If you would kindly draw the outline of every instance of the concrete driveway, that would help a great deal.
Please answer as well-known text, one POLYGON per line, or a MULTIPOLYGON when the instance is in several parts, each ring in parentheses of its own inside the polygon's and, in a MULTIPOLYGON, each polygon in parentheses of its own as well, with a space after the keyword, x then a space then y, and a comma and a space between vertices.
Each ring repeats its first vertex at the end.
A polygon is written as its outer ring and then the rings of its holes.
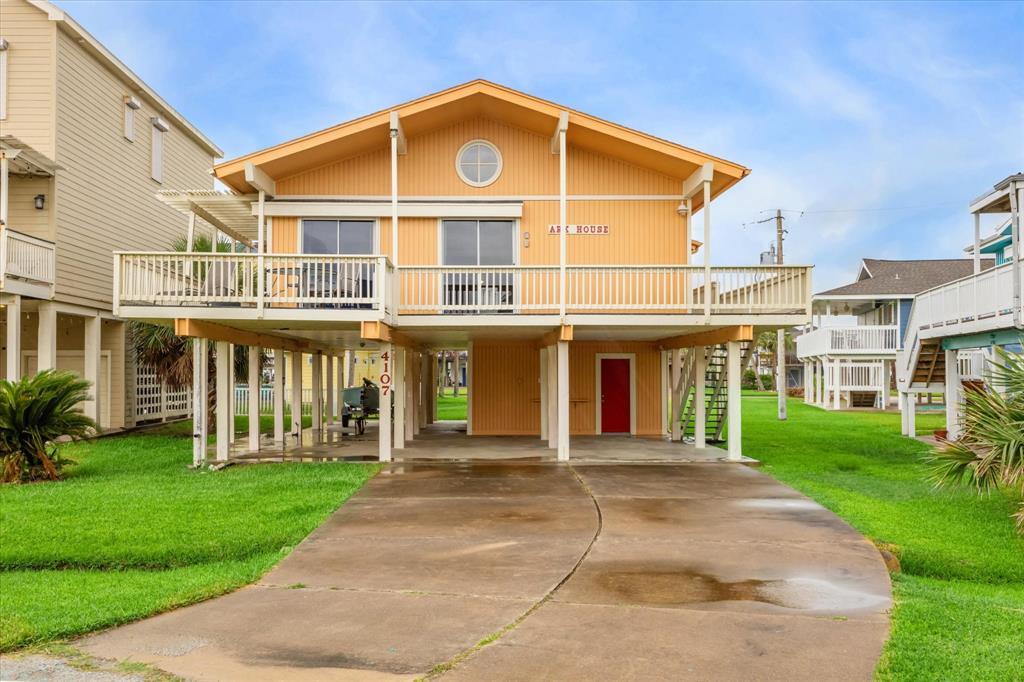
POLYGON ((223 597, 84 639, 78 645, 95 656, 148 662, 177 675, 198 680, 359 680, 412 679, 429 674, 457 680, 686 679, 870 679, 888 631, 890 581, 879 555, 867 541, 827 510, 749 467, 725 464, 557 466, 546 463, 488 463, 470 464, 401 464, 382 472, 256 585, 223 597))

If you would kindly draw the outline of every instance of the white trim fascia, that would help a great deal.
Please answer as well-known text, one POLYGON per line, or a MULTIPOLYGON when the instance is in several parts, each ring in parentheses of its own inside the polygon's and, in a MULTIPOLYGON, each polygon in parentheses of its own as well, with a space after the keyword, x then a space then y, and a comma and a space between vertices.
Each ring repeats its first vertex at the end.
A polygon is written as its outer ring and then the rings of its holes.
MULTIPOLYGON (((512 195, 483 197, 471 195, 413 195, 400 197, 399 203, 418 202, 492 203, 530 201, 559 201, 559 195, 512 195)), ((281 195, 276 197, 276 201, 319 202, 363 202, 367 203, 390 202, 390 196, 386 195, 281 195)), ((566 200, 612 200, 635 201, 680 201, 684 197, 680 194, 594 194, 576 195, 568 194, 566 200)))
POLYGON ((703 164, 687 178, 683 181, 683 192, 681 199, 685 201, 693 198, 699 192, 703 190, 703 183, 713 181, 714 169, 714 164, 710 161, 703 164))
POLYGON ((816 294, 812 296, 812 302, 836 300, 853 301, 862 301, 868 303, 880 300, 895 300, 912 299, 916 297, 916 294, 857 294, 838 295, 816 294))
MULTIPOLYGON (((391 216, 391 203, 363 202, 300 202, 274 201, 265 203, 265 216, 278 216, 308 218, 358 218, 371 219, 391 216)), ((461 203, 441 202, 437 203, 415 202, 400 202, 398 208, 399 218, 422 217, 491 219, 496 218, 517 219, 523 216, 523 206, 520 202, 461 203)), ((253 215, 257 215, 258 207, 251 208, 253 215)))
POLYGON ((636 353, 595 353, 595 435, 603 435, 602 429, 601 402, 601 383, 602 379, 601 364, 602 359, 625 359, 629 360, 630 412, 630 435, 636 436, 636 374, 635 370, 636 360, 636 353))
POLYGON ((1009 195, 1014 188, 1014 183, 1010 183, 1004 188, 991 191, 986 194, 979 197, 972 201, 969 205, 969 213, 974 213, 983 212, 985 208, 999 200, 1009 195))
POLYGON ((200 144, 215 158, 224 157, 224 152, 216 144, 183 116, 94 37, 65 12, 46 0, 27 0, 30 4, 46 14, 48 19, 54 22, 118 76, 134 87, 135 91, 146 96, 159 112, 175 122, 191 137, 200 144))

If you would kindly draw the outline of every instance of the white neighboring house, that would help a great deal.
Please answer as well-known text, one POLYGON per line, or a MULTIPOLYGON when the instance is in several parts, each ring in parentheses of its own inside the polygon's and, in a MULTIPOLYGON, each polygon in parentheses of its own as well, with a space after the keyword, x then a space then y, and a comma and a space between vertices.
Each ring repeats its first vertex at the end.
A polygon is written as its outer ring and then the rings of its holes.
MULTIPOLYGON (((915 296, 922 292, 971 274, 975 265, 973 259, 899 260, 863 259, 855 282, 813 295, 813 327, 796 339, 797 358, 804 364, 804 402, 828 409, 859 407, 886 409, 894 366, 901 349, 915 296)), ((994 261, 990 258, 980 261, 981 268, 993 267, 994 261)))
POLYGON ((150 374, 137 371, 126 347, 125 324, 112 313, 112 262, 115 249, 166 249, 186 231, 186 218, 154 197, 164 185, 214 188, 209 170, 222 151, 61 9, 42 0, 0 0, 0 305, 4 311, 0 375, 11 380, 46 367, 78 371, 94 384, 98 398, 83 406, 105 428, 120 428, 176 410, 180 413, 188 410, 188 390, 169 396, 150 374))
MULTIPOLYGON (((962 358, 968 352, 976 358, 998 346, 1019 351, 1024 328, 1022 269, 1020 241, 1021 205, 1024 201, 1024 174, 1018 173, 1001 181, 985 194, 971 202, 970 211, 974 217, 974 242, 970 249, 973 266, 971 274, 921 292, 916 298, 907 325, 904 344, 897 359, 897 374, 904 435, 916 435, 914 395, 923 392, 942 392, 946 394, 946 422, 948 437, 956 438, 960 431, 960 415, 965 367, 962 358), (994 239, 981 239, 980 221, 983 214, 1005 215, 1009 218, 1009 244, 1005 245, 997 266, 986 268, 981 254, 994 239)), ((1005 223, 1001 223, 997 235, 1003 232, 1005 223)))

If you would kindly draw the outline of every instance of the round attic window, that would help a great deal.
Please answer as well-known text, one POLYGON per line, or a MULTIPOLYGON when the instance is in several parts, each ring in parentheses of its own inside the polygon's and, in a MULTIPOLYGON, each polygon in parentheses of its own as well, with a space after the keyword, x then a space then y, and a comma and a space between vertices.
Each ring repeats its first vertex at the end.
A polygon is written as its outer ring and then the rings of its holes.
POLYGON ((492 184, 499 176, 502 169, 502 158, 496 147, 486 140, 472 140, 461 147, 456 157, 456 169, 461 179, 470 186, 477 187, 482 187, 492 184))

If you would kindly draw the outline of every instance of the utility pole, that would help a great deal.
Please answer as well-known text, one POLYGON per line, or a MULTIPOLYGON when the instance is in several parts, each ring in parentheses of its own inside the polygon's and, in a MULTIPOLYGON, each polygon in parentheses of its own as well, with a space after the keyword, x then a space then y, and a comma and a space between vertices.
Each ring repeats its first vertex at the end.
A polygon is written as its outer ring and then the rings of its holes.
MULTIPOLYGON (((776 356, 777 364, 777 379, 776 383, 778 407, 778 420, 783 421, 787 420, 786 385, 786 363, 785 330, 781 327, 777 332, 776 356)), ((783 246, 784 238, 783 217, 781 209, 777 209, 775 217, 777 236, 777 262, 779 266, 783 265, 783 246)), ((779 278, 782 274, 780 269, 779 278)))

